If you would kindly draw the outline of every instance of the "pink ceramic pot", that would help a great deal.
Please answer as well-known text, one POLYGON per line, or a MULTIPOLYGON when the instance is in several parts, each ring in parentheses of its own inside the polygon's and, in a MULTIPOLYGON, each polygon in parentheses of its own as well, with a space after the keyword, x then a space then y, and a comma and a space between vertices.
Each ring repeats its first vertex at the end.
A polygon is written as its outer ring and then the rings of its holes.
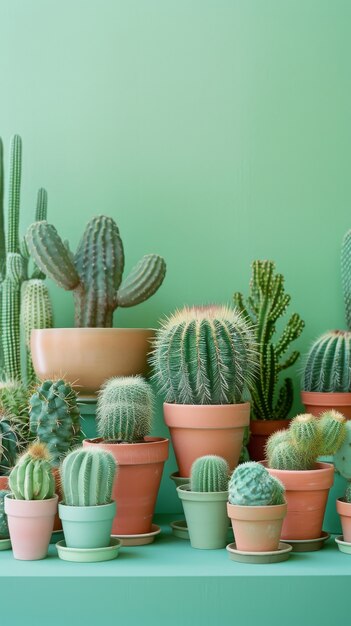
POLYGON ((343 540, 346 542, 351 543, 351 503, 346 502, 341 498, 336 500, 336 505, 337 511, 340 517, 343 535, 343 540))
POLYGON ((265 552, 277 550, 279 545, 284 517, 286 516, 287 510, 287 504, 268 506, 250 506, 234 505, 227 502, 227 508, 228 516, 230 517, 235 538, 236 548, 241 551, 250 552, 265 552))
POLYGON ((244 428, 249 425, 250 411, 250 404, 246 403, 227 405, 188 405, 164 403, 164 418, 170 432, 180 476, 189 477, 192 464, 199 457, 211 454, 220 456, 226 459, 231 471, 237 466, 243 442, 244 428))
POLYGON ((301 394, 301 400, 305 406, 306 412, 318 417, 322 413, 331 409, 335 409, 344 415, 347 419, 351 419, 351 393, 346 392, 342 393, 311 392, 302 391, 301 394))
POLYGON ((57 511, 58 497, 56 494, 52 499, 42 500, 16 500, 10 495, 5 495, 5 511, 8 517, 8 525, 14 558, 21 560, 38 560, 46 558, 53 528, 55 516, 57 511))

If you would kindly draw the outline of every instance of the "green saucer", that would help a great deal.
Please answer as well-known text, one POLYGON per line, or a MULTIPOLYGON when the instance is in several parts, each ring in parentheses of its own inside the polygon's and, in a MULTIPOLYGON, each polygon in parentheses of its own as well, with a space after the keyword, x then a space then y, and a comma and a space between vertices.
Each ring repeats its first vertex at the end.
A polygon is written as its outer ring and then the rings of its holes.
POLYGON ((351 554, 351 543, 347 542, 345 542, 342 535, 335 537, 335 542, 336 542, 340 551, 346 554, 351 554))
POLYGON ((269 552, 250 552, 240 551, 236 549, 236 544, 234 543, 229 544, 226 548, 229 554, 230 559, 237 562, 256 564, 265 564, 276 563, 285 561, 289 558, 293 548, 288 544, 280 542, 278 548, 278 550, 269 552))
POLYGON ((111 537, 109 546, 101 548, 84 549, 78 548, 67 548, 64 540, 58 542, 56 545, 60 559, 73 562, 87 563, 94 562, 101 562, 115 559, 118 555, 121 544, 121 541, 116 538, 111 537))
POLYGON ((1 539, 0 542, 0 551, 5 550, 11 549, 11 542, 10 538, 5 538, 7 539, 1 539))

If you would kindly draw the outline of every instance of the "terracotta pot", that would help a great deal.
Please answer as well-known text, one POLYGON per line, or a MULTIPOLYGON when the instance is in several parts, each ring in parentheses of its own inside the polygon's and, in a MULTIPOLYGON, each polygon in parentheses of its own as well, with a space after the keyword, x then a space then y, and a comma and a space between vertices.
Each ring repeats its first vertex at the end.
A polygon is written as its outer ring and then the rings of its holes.
POLYGON ((339 498, 336 502, 336 506, 338 514, 339 514, 342 528, 343 538, 345 542, 351 543, 351 503, 344 502, 343 498, 339 498))
POLYGON ((235 538, 236 548, 241 551, 252 552, 265 552, 278 550, 282 529, 283 521, 287 513, 287 504, 268 506, 250 506, 234 505, 227 502, 227 508, 228 516, 230 517, 235 538))
POLYGON ((82 397, 94 395, 108 378, 115 376, 127 376, 139 374, 146 374, 148 370, 147 355, 150 350, 150 342, 155 332, 149 329, 81 328, 56 328, 48 329, 33 330, 31 336, 31 351, 35 372, 40 379, 46 379, 61 376, 77 386, 82 397))
POLYGON ((192 464, 199 457, 210 454, 218 455, 226 459, 231 471, 237 466, 241 450, 245 426, 249 425, 250 403, 227 405, 188 405, 164 403, 164 415, 165 423, 169 428, 179 471, 179 475, 183 477, 189 477, 192 464))
POLYGON ((8 490, 8 476, 0 476, 0 490, 8 490))
POLYGON ((250 420, 250 438, 248 448, 250 459, 254 461, 260 461, 265 459, 265 449, 268 438, 274 433, 279 430, 288 429, 291 420, 250 420))
POLYGON ((152 521, 157 497, 162 475, 164 464, 168 457, 169 439, 146 437, 143 443, 123 444, 106 443, 101 439, 84 440, 83 446, 97 446, 112 453, 119 466, 113 487, 112 498, 117 502, 117 513, 112 526, 112 534, 117 535, 142 534, 151 532, 152 521))
POLYGON ((306 412, 311 414, 317 416, 326 411, 331 409, 335 409, 344 415, 347 419, 351 419, 351 393, 333 393, 313 392, 301 391, 301 398, 302 402, 305 406, 306 412))
MULTIPOLYGON (((60 475, 59 468, 53 468, 52 471, 55 481, 55 493, 57 494, 59 503, 63 498, 63 496, 61 486, 61 480, 60 475)), ((62 529, 62 524, 61 520, 59 516, 58 510, 56 510, 56 514, 55 515, 53 531, 61 531, 62 529)))
POLYGON ((177 493, 183 504, 191 546, 198 549, 220 549, 226 546, 228 534, 228 520, 226 507, 226 503, 228 496, 228 491, 218 492, 197 492, 191 491, 189 485, 177 486, 177 493))
POLYGON ((57 509, 58 497, 56 494, 52 499, 42 500, 16 500, 10 494, 5 497, 5 511, 8 517, 8 524, 13 553, 15 559, 24 560, 38 560, 46 557, 51 536, 53 529, 54 520, 57 509))
POLYGON ((316 467, 314 470, 302 471, 280 470, 267 468, 270 474, 278 479, 284 484, 286 491, 287 511, 287 515, 284 521, 281 538, 284 540, 304 540, 320 538, 322 533, 322 527, 329 490, 333 484, 334 476, 334 466, 328 463, 316 463, 316 467))

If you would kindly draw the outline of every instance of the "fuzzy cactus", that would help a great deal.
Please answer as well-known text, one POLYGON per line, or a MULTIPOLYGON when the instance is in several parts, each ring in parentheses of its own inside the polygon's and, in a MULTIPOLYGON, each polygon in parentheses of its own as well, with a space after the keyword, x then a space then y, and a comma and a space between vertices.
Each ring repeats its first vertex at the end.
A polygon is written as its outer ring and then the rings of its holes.
POLYGON ((71 254, 67 246, 60 238, 55 228, 44 220, 36 222, 29 227, 26 238, 29 249, 39 268, 65 290, 73 290, 75 301, 75 323, 77 327, 111 327, 113 320, 113 313, 118 306, 125 307, 133 306, 151 297, 162 284, 166 270, 165 261, 156 254, 145 255, 122 284, 124 265, 124 250, 118 227, 112 218, 104 216, 98 216, 89 221, 75 255, 71 254))
POLYGON ((215 455, 208 455, 196 459, 191 468, 190 486, 191 491, 200 492, 216 492, 227 491, 228 485, 229 466, 225 459, 215 455))
POLYGON ((0 383, 0 414, 2 413, 6 415, 15 428, 19 439, 20 444, 28 441, 30 437, 29 428, 29 393, 26 385, 17 380, 10 380, 10 379, 0 383))
POLYGON ((55 488, 55 483, 50 462, 50 455, 47 447, 44 443, 34 442, 28 449, 19 459, 9 476, 9 487, 15 499, 26 500, 40 500, 49 499, 54 496, 55 488))
POLYGON ((344 499, 347 503, 351 503, 351 483, 349 483, 346 489, 344 499))
POLYGON ((264 466, 259 463, 253 462, 248 462, 240 465, 233 472, 229 482, 229 500, 230 504, 245 506, 264 506, 284 504, 284 487, 280 481, 270 475, 264 466))
POLYGON ((112 454, 103 450, 91 448, 85 449, 81 448, 73 451, 65 457, 60 470, 61 482, 64 498, 64 503, 69 506, 94 506, 108 504, 111 502, 112 490, 114 480, 117 470, 117 464, 112 454))
POLYGON ((21 318, 27 351, 27 382, 28 386, 33 386, 37 380, 33 366, 30 349, 30 341, 32 329, 52 328, 53 324, 53 316, 51 303, 46 283, 41 279, 31 279, 25 283, 21 309, 21 318))
POLYGON ((0 490, 0 540, 9 538, 9 531, 8 527, 7 516, 5 512, 4 502, 5 498, 6 495, 10 494, 10 491, 6 490, 0 490))
POLYGON ((152 420, 154 397, 151 387, 140 375, 132 377, 122 377, 109 379, 104 385, 99 393, 97 405, 97 429, 100 436, 107 440, 128 442, 129 443, 141 441, 150 433, 152 420))
POLYGON ((63 380, 60 379, 55 381, 47 380, 39 384, 30 399, 30 428, 32 433, 42 442, 47 444, 53 466, 58 466, 62 458, 74 444, 78 443, 80 436, 80 413, 77 402, 77 394, 70 385, 63 380))
POLYGON ((351 331, 334 330, 324 334, 314 342, 306 357, 303 376, 302 387, 304 391, 319 392, 351 392, 351 331))
POLYGON ((251 326, 237 310, 222 306, 210 306, 206 307, 187 307, 174 313, 171 317, 164 321, 157 333, 151 360, 154 370, 154 378, 158 385, 161 393, 165 394, 167 402, 183 404, 229 404, 241 402, 247 386, 251 386, 254 377, 256 364, 256 347, 251 326))
POLYGON ((345 437, 343 443, 335 453, 334 456, 334 462, 336 470, 343 476, 346 480, 351 481, 351 421, 347 421, 345 425, 345 437))
POLYGON ((1 415, 0 418, 0 475, 7 475, 15 464, 18 447, 18 437, 15 429, 6 415, 1 415))

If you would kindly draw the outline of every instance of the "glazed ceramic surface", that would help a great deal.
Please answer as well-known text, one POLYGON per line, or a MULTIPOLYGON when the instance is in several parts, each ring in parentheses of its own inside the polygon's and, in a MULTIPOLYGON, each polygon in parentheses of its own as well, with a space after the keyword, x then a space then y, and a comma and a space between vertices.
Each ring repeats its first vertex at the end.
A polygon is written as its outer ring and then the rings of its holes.
POLYGON ((116 513, 116 504, 114 501, 106 505, 90 506, 69 506, 59 503, 59 515, 62 523, 65 540, 67 548, 90 549, 104 548, 109 545, 113 520, 116 513))
POLYGON ((282 527, 284 518, 287 512, 287 504, 272 506, 248 506, 234 505, 227 502, 227 509, 228 515, 231 520, 237 549, 246 552, 269 552, 277 550, 280 540, 282 527))
POLYGON ((226 547, 228 532, 228 518, 226 508, 226 504, 228 496, 228 492, 196 492, 190 491, 189 485, 177 486, 178 497, 182 500, 191 546, 200 549, 218 549, 226 547))
POLYGON ((57 509, 58 496, 45 500, 17 500, 8 495, 5 498, 5 511, 8 517, 8 523, 13 552, 15 558, 21 560, 38 560, 46 558, 53 528, 55 516, 57 509))
POLYGON ((85 549, 71 548, 67 547, 65 541, 59 541, 56 545, 59 557, 63 560, 81 563, 87 563, 108 561, 117 558, 121 544, 121 543, 118 539, 111 537, 109 543, 106 547, 90 549, 85 549))

